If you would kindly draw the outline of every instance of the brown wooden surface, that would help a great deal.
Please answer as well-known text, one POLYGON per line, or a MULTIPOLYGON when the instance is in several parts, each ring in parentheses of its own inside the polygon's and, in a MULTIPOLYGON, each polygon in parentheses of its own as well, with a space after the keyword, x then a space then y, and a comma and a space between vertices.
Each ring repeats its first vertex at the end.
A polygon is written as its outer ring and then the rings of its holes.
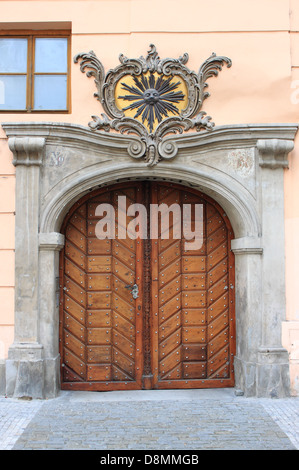
POLYGON ((62 367, 62 388, 78 390, 118 390, 148 388, 195 388, 232 386, 234 382, 233 359, 235 352, 234 287, 234 258, 230 248, 230 241, 233 236, 232 230, 224 212, 216 203, 201 193, 174 184, 146 182, 136 183, 131 182, 98 191, 86 196, 73 207, 65 221, 63 228, 66 238, 65 248, 61 255, 60 351, 62 367), (181 221, 171 220, 169 239, 164 239, 159 225, 158 239, 147 239, 109 239, 99 240, 95 235, 95 228, 99 217, 94 214, 99 203, 112 203, 115 209, 117 234, 119 224, 127 224, 134 218, 118 214, 117 197, 126 195, 128 205, 138 202, 145 204, 149 210, 149 204, 178 204, 182 210, 184 204, 203 204, 203 246, 195 250, 185 250, 185 240, 172 237, 181 221), (139 286, 139 296, 135 301, 126 286, 135 283, 139 286))
POLYGON ((130 382, 129 388, 140 388, 142 368, 142 344, 141 340, 142 326, 136 311, 142 311, 139 299, 134 300, 127 285, 134 285, 142 270, 137 265, 137 254, 139 260, 142 247, 137 246, 137 241, 129 238, 123 240, 117 239, 105 239, 101 240, 96 237, 95 230, 99 217, 95 215, 96 207, 103 202, 113 204, 116 215, 116 230, 118 230, 117 198, 122 195, 127 197, 127 205, 134 203, 139 199, 140 185, 133 185, 133 187, 101 192, 95 196, 88 198, 73 211, 66 224, 65 231, 66 240, 62 263, 64 267, 63 278, 62 319, 62 345, 61 349, 62 361, 62 388, 101 390, 124 388, 122 383, 118 388, 118 382, 130 382))
MULTIPOLYGON (((180 204, 182 210, 184 204, 203 204, 203 243, 201 248, 194 250, 185 250, 184 237, 180 240, 173 239, 165 240, 159 239, 155 251, 158 266, 159 282, 153 283, 152 299, 157 298, 159 313, 155 325, 157 331, 155 348, 158 349, 158 358, 155 362, 155 388, 187 388, 229 386, 234 384, 233 358, 235 351, 234 312, 234 297, 233 293, 234 281, 233 275, 234 269, 233 256, 230 250, 230 241, 233 237, 232 230, 224 213, 216 203, 204 195, 191 190, 174 185, 157 183, 153 189, 156 194, 156 203, 180 204)), ((194 223, 190 226, 194 231, 194 223)))

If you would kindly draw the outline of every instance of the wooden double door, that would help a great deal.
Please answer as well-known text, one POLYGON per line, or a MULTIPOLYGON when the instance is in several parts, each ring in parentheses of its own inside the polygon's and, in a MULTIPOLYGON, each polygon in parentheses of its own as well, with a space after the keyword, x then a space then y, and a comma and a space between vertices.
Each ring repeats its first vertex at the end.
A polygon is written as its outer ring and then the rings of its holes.
POLYGON ((233 235, 227 216, 217 204, 205 195, 189 188, 164 182, 141 181, 125 183, 101 189, 82 198, 69 212, 64 222, 65 246, 60 259, 60 331, 61 389, 106 391, 111 390, 225 387, 234 385, 233 361, 235 349, 234 286, 234 257, 230 249, 230 241, 233 235), (152 217, 151 207, 160 208, 162 204, 169 209, 169 226, 162 224, 162 217, 158 212, 158 219, 152 217), (191 233, 197 234, 198 242, 191 247, 191 233))

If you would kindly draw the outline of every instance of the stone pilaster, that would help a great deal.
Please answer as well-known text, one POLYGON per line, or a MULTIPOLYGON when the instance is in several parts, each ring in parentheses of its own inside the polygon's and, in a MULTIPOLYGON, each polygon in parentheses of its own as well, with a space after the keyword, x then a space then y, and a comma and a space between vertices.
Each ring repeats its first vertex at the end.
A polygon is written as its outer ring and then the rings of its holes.
POLYGON ((60 300, 59 269, 59 251, 64 247, 64 235, 54 232, 49 233, 40 233, 39 236, 39 300, 39 333, 40 341, 43 345, 44 357, 44 394, 48 399, 56 396, 60 388, 60 366, 59 343, 58 333, 59 329, 59 304, 60 300))
POLYGON ((293 142, 288 140, 273 139, 257 140, 257 147, 259 159, 261 183, 261 214, 264 245, 262 264, 262 293, 261 297, 262 309, 262 330, 261 343, 258 349, 257 382, 257 396, 281 397, 290 395, 288 353, 282 346, 282 323, 285 319, 285 270, 284 257, 285 249, 284 226, 284 169, 288 167, 288 154, 293 148, 293 142))
POLYGON ((242 237, 231 241, 231 248, 235 255, 235 285, 237 286, 236 293, 236 331, 238 339, 234 363, 236 382, 236 388, 241 390, 247 398, 256 395, 257 380, 256 382, 258 348, 261 342, 262 328, 261 312, 262 308, 261 303, 261 267, 263 250, 261 237, 242 237))
POLYGON ((8 396, 28 396, 36 398, 43 398, 43 348, 39 340, 38 296, 39 274, 38 260, 39 256, 38 245, 38 229, 40 194, 40 169, 45 142, 45 138, 25 137, 14 137, 9 139, 9 147, 14 157, 13 162, 16 167, 16 194, 15 241, 15 334, 14 341, 9 350, 6 365, 6 392, 8 396))

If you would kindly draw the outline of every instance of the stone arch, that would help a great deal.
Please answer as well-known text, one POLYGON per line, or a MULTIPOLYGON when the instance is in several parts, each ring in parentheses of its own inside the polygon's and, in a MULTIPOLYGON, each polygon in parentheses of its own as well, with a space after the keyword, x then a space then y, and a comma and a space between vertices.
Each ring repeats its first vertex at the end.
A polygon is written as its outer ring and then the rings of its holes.
POLYGON ((82 126, 54 123, 5 123, 3 127, 8 137, 16 168, 16 234, 15 267, 16 280, 15 337, 6 362, 6 392, 8 396, 29 396, 40 398, 56 396, 59 389, 58 310, 59 300, 59 254, 65 239, 59 232, 63 219, 70 208, 81 196, 98 187, 127 179, 162 179, 197 188, 215 200, 224 210, 230 220, 236 238, 230 244, 236 256, 236 311, 237 351, 235 359, 236 386, 248 396, 286 396, 289 392, 287 351, 281 346, 281 322, 285 317, 284 276, 284 215, 283 170, 288 167, 288 155, 292 148, 297 126, 276 124, 227 126, 217 128, 211 133, 186 134, 173 138, 178 154, 171 160, 166 159, 150 168, 129 151, 136 138, 113 134, 95 133, 82 126), (229 163, 241 153, 251 158, 253 172, 247 177, 229 163), (56 159, 58 147, 62 153, 61 160, 56 159))
MULTIPOLYGON (((248 240, 253 252, 261 253, 259 245, 260 223, 257 211, 254 205, 254 200, 246 190, 237 182, 232 179, 229 175, 223 176, 219 179, 201 171, 196 171, 192 168, 186 169, 183 165, 173 164, 162 165, 154 170, 141 166, 137 163, 127 163, 121 166, 117 165, 108 168, 82 172, 78 175, 74 174, 67 181, 63 180, 48 194, 44 201, 44 209, 41 215, 41 223, 40 227, 41 237, 58 234, 63 221, 69 209, 83 196, 96 188, 127 180, 149 179, 164 180, 177 183, 197 189, 214 199, 225 211, 231 223, 236 238, 242 240, 248 240)), ((244 340, 242 326, 237 322, 236 342, 238 350, 242 349, 241 345, 244 340)), ((58 344, 58 325, 55 331, 51 327, 52 333, 47 336, 55 337, 54 343, 58 344)), ((237 293, 241 283, 237 278, 235 286, 237 293)), ((56 261, 56 273, 54 277, 58 277, 58 265, 56 261)), ((57 354, 55 344, 51 344, 51 351, 55 350, 57 354)), ((236 384, 241 381, 236 372, 236 384)), ((42 283, 47 286, 46 277, 42 283)), ((57 325, 57 319, 51 323, 57 325)), ((43 252, 48 256, 49 252, 43 252)), ((56 242, 54 238, 54 246, 56 242)), ((56 311, 56 319, 58 314, 56 311)))
POLYGON ((253 197, 236 181, 228 175, 221 175, 221 179, 202 171, 176 164, 164 164, 154 170, 136 163, 128 163, 121 166, 117 165, 87 171, 78 175, 73 174, 71 178, 64 179, 48 193, 44 200, 44 207, 41 217, 40 233, 58 232, 63 219, 69 208, 86 193, 101 186, 127 180, 148 179, 159 179, 179 183, 186 186, 190 186, 205 193, 217 201, 226 212, 232 224, 236 238, 247 237, 258 237, 260 233, 260 222, 253 197))

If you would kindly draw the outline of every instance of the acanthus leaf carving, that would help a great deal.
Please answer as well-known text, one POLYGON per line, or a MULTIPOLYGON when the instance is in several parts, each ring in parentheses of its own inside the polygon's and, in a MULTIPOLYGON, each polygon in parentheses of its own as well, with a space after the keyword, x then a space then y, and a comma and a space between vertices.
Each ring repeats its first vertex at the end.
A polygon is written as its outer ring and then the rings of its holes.
POLYGON ((90 53, 81 53, 77 54, 74 58, 74 63, 77 63, 81 58, 80 69, 83 74, 86 71, 87 78, 93 76, 96 85, 97 91, 94 95, 98 100, 102 102, 102 89, 105 77, 105 73, 104 68, 102 64, 97 57, 93 51, 88 52, 90 53))

